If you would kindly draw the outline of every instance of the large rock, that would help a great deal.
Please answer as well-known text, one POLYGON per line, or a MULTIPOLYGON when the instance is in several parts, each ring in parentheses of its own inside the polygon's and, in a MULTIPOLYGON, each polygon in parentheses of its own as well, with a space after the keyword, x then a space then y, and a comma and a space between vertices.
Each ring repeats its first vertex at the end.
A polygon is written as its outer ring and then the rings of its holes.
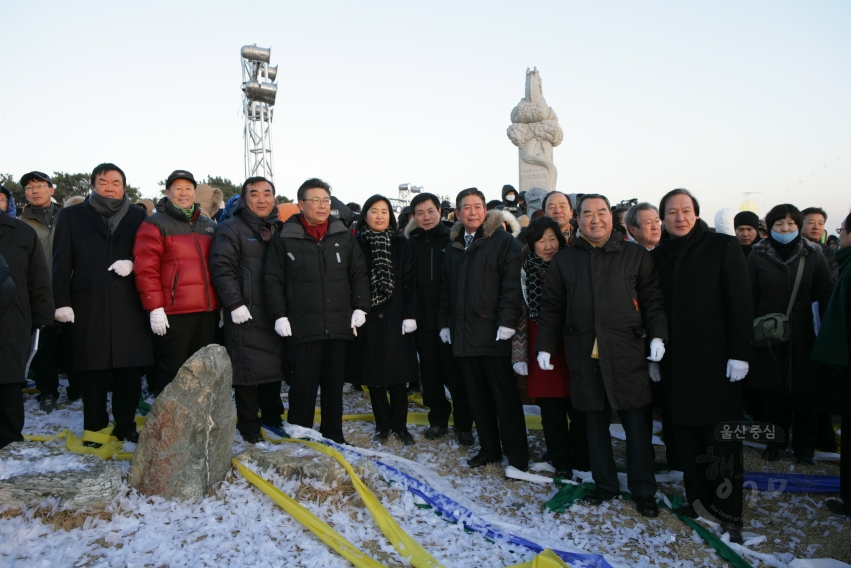
MULTIPOLYGON (((250 462, 257 464, 256 471, 262 471, 271 467, 281 476, 288 479, 294 477, 298 479, 309 478, 331 485, 336 481, 341 484, 347 482, 349 477, 345 469, 334 459, 300 444, 285 443, 274 448, 268 446, 262 447, 251 447, 238 454, 235 459, 246 464, 250 462)), ((354 468, 359 477, 362 473, 362 468, 356 465, 354 468)))
POLYGON ((104 460, 94 455, 70 453, 63 448, 36 442, 14 442, 0 450, 0 504, 19 504, 33 505, 50 498, 58 499, 60 505, 78 508, 85 506, 100 508, 109 504, 115 496, 121 483, 121 470, 115 462, 104 460))
POLYGON ((180 369, 176 377, 163 391, 154 403, 148 416, 135 452, 130 474, 130 485, 143 493, 159 495, 167 498, 198 499, 207 495, 213 485, 223 480, 229 470, 236 425, 236 413, 231 394, 232 366, 225 348, 218 345, 211 345, 201 349, 189 358, 180 369))

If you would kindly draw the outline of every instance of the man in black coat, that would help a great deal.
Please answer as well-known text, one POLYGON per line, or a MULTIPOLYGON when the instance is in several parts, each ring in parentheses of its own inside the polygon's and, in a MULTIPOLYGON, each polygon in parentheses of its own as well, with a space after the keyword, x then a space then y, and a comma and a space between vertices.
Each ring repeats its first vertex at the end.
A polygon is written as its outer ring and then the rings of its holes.
POLYGON ((644 247, 625 241, 623 228, 614 224, 609 200, 602 195, 586 194, 578 201, 579 231, 573 246, 562 249, 551 261, 541 301, 537 344, 538 364, 543 369, 552 369, 551 357, 563 336, 571 378, 571 394, 574 407, 586 413, 590 463, 596 487, 584 500, 596 506, 619 495, 619 485, 609 430, 612 408, 619 414, 627 439, 627 465, 628 485, 638 510, 643 516, 656 517, 659 511, 654 499, 657 488, 653 466, 652 434, 647 418, 648 406, 652 403, 647 359, 658 361, 663 357, 668 333, 662 294, 653 261, 644 247))
POLYGON ((134 278, 127 278, 133 272, 133 249, 137 230, 148 215, 139 207, 131 207, 125 191, 126 179, 124 172, 114 164, 104 163, 94 168, 91 179, 92 192, 83 203, 62 209, 57 221, 53 262, 53 289, 57 321, 73 323, 74 371, 85 371, 83 399, 84 407, 84 429, 96 432, 109 426, 109 417, 106 407, 110 376, 112 380, 112 407, 116 425, 112 434, 120 440, 139 441, 134 419, 141 392, 141 367, 153 363, 148 313, 142 308, 134 278))
POLYGON ((311 429, 314 422, 314 413, 317 390, 321 385, 321 434, 337 443, 344 443, 342 428, 342 394, 347 346, 363 323, 371 304, 370 285, 362 252, 353 235, 340 220, 330 215, 331 189, 327 182, 314 178, 304 182, 297 192, 298 205, 302 212, 288 219, 278 236, 272 240, 266 256, 264 279, 267 312, 275 322, 275 331, 283 337, 289 337, 288 357, 293 373, 289 399, 288 422, 311 429))
POLYGON ((486 213, 484 194, 475 188, 460 191, 456 200, 456 218, 460 220, 452 229, 444 260, 438 320, 441 341, 451 344, 462 370, 482 450, 467 462, 473 468, 500 462, 503 452, 507 455, 510 466, 527 471, 529 454, 523 409, 511 363, 511 337, 516 333, 522 309, 520 274, 521 250, 520 243, 504 230, 502 212, 496 209, 486 213))
POLYGON ((469 401, 458 361, 453 355, 451 345, 443 343, 439 338, 438 313, 442 273, 445 250, 450 243, 450 229, 441 222, 441 210, 439 198, 433 194, 423 193, 416 196, 411 202, 414 218, 405 231, 409 238, 416 268, 417 294, 420 314, 416 336, 424 403, 429 409, 429 428, 425 434, 426 439, 435 440, 447 435, 449 414, 454 412, 454 428, 459 443, 466 446, 473 446, 472 425, 473 420, 469 401), (452 404, 446 399, 445 388, 449 388, 452 404))
POLYGON ((262 413, 262 423, 279 428, 284 410, 280 395, 285 373, 282 340, 276 333, 264 298, 262 271, 269 244, 279 234, 283 224, 279 221, 274 185, 263 177, 251 177, 244 182, 241 196, 232 217, 220 224, 211 248, 210 267, 213 282, 225 311, 224 320, 225 342, 233 367, 233 379, 239 431, 246 442, 255 443, 262 440, 258 410, 262 413))
POLYGON ((652 253, 661 281, 671 334, 668 352, 660 364, 650 370, 654 381, 661 380, 665 401, 664 412, 673 432, 665 441, 674 446, 677 461, 684 472, 686 494, 689 504, 680 512, 692 517, 699 515, 720 522, 733 540, 741 543, 743 470, 741 441, 721 439, 715 432, 722 422, 743 420, 742 380, 747 373, 752 353, 750 344, 754 312, 750 278, 741 245, 735 237, 709 231, 699 217, 699 203, 686 189, 676 189, 663 196, 659 209, 668 235, 652 253))
POLYGON ((26 379, 25 372, 28 357, 31 351, 31 334, 34 330, 51 324, 53 319, 53 301, 50 288, 50 275, 42 247, 35 231, 24 222, 0 211, 0 253, 4 262, 0 266, 0 335, 0 418, 0 449, 12 442, 24 440, 21 434, 24 424, 24 404, 22 391, 26 379))

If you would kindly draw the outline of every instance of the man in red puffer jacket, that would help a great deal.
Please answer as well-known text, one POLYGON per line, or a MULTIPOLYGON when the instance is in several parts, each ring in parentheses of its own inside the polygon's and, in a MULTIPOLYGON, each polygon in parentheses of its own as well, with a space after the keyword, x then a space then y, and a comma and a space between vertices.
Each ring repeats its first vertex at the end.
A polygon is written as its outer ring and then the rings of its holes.
POLYGON ((194 202, 198 186, 192 174, 184 170, 176 170, 166 180, 166 196, 157 204, 155 213, 147 218, 137 232, 134 250, 134 269, 136 276, 136 284, 144 310, 149 311, 152 332, 159 336, 159 384, 149 385, 149 393, 156 395, 173 380, 181 365, 199 349, 215 342, 215 331, 219 316, 220 303, 212 282, 209 267, 209 254, 217 224, 201 212, 200 206, 194 202))

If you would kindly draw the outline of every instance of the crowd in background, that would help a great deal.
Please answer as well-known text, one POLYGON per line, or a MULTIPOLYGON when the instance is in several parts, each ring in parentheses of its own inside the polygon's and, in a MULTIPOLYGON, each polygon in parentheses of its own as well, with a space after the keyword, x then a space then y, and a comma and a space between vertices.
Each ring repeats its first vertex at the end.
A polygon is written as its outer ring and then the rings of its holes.
MULTIPOLYGON (((20 208, 4 186, 0 193, 0 447, 22 439, 26 369, 33 371, 41 411, 53 412, 60 397, 59 372, 67 374, 66 400, 83 399, 85 430, 98 431, 109 426, 108 392, 117 439, 138 442, 134 418, 145 379, 149 396, 159 396, 194 352, 213 343, 225 344, 231 359, 239 431, 245 442, 260 442, 262 425, 281 427, 283 381, 289 385, 287 421, 312 429, 316 396, 320 396, 322 436, 344 444, 342 424, 344 382, 369 391, 378 443, 394 436, 406 446, 417 443, 406 427, 409 389, 420 385, 430 424, 423 437, 435 441, 451 435, 463 446, 481 448, 467 461, 471 469, 507 459, 509 467, 526 472, 530 461, 523 403, 539 405, 547 453, 556 477, 573 478, 575 470, 592 471, 596 488, 584 500, 596 506, 620 494, 609 429, 615 412, 626 434, 628 486, 640 514, 657 516, 652 429, 654 410, 661 419, 669 469, 683 470, 687 502, 678 512, 714 519, 741 542, 743 462, 739 429, 764 424, 765 461, 793 458, 810 466, 817 450, 836 452, 833 415, 851 424, 849 293, 851 253, 851 214, 829 236, 826 213, 818 207, 775 206, 762 219, 747 210, 734 215, 730 235, 702 220, 698 198, 685 189, 671 190, 657 206, 643 201, 613 206, 605 196, 502 188, 500 199, 489 201, 476 187, 462 190, 453 203, 422 193, 397 214, 392 200, 376 194, 362 204, 340 202, 323 179, 308 179, 297 189, 297 204, 278 205, 274 183, 252 176, 225 205, 215 193, 201 206, 193 173, 178 169, 167 178, 163 197, 156 203, 128 203, 125 173, 114 164, 99 164, 91 174, 92 193, 56 204, 51 177, 35 170, 20 178, 28 202, 20 208)), ((842 499, 827 502, 832 511, 851 516, 851 436, 844 436, 841 450, 842 499)))

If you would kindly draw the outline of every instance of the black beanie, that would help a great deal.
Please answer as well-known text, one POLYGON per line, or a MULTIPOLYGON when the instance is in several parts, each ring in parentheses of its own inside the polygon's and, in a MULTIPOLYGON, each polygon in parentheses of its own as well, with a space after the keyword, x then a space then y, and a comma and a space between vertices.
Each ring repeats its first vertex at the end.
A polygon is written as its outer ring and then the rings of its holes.
POLYGON ((743 211, 735 215, 734 220, 734 228, 737 229, 738 227, 743 225, 753 227, 751 228, 757 229, 759 225, 759 217, 754 213, 750 211, 743 211))

